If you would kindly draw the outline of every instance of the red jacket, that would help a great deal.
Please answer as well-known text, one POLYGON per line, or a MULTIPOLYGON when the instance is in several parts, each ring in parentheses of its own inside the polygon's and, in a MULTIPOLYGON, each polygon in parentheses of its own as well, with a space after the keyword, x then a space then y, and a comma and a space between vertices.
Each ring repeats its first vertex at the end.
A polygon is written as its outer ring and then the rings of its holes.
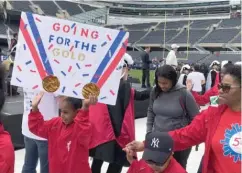
POLYGON ((92 138, 90 142, 90 149, 95 148, 95 147, 110 141, 115 140, 116 140, 119 145, 123 148, 129 143, 135 140, 135 125, 134 118, 135 120, 134 113, 134 91, 132 88, 131 92, 130 101, 126 109, 123 122, 120 136, 116 139, 114 132, 110 118, 108 110, 107 105, 99 103, 93 106, 90 106, 89 111, 90 109, 90 121, 92 125, 92 138))
MULTIPOLYGON (((154 172, 148 165, 144 160, 139 160, 141 161, 134 160, 136 161, 133 161, 127 173, 154 173, 154 172)), ((172 158, 168 166, 162 173, 187 173, 185 169, 173 158, 172 158)))
POLYGON ((3 173, 14 173, 14 159, 15 161, 14 154, 14 148, 11 139, 11 137, 8 132, 4 131, 3 125, 0 122, 0 172, 3 173))
POLYGON ((61 117, 54 118, 48 121, 44 121, 43 117, 40 112, 31 112, 29 115, 28 125, 31 132, 38 136, 48 139, 48 148, 49 170, 50 173, 91 173, 91 169, 90 169, 88 160, 89 156, 89 145, 91 133, 91 128, 89 121, 89 111, 79 110, 75 118, 73 123, 69 125, 65 125, 62 121, 61 117))
POLYGON ((228 107, 224 105, 219 105, 218 107, 214 107, 210 106, 208 109, 203 111, 195 117, 191 124, 183 128, 173 131, 169 132, 169 133, 172 137, 174 141, 174 150, 177 151, 183 150, 199 144, 205 142, 205 152, 203 160, 203 167, 202 172, 205 173, 214 173, 213 168, 213 166, 211 162, 212 155, 211 148, 211 142, 214 135, 216 131, 218 125, 220 121, 221 116, 226 109, 228 107))
POLYGON ((210 97, 213 96, 217 96, 219 91, 218 92, 218 88, 217 84, 218 85, 220 81, 220 77, 219 73, 217 73, 215 81, 215 85, 212 88, 207 91, 202 95, 200 95, 196 92, 192 91, 192 94, 195 99, 197 104, 202 105, 204 105, 210 103, 210 97))

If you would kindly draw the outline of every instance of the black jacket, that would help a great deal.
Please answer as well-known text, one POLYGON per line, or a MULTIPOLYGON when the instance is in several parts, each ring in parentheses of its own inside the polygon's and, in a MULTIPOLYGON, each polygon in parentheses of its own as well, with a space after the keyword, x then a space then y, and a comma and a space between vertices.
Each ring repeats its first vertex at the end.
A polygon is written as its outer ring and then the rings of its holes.
POLYGON ((142 69, 149 69, 150 68, 150 64, 151 62, 149 58, 149 54, 145 51, 141 54, 142 65, 142 69))

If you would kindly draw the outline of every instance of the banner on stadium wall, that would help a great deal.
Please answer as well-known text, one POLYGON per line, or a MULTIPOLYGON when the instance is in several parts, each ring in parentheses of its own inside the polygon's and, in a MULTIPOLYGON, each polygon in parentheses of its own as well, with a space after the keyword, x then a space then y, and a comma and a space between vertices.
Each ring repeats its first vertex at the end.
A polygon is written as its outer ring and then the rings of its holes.
POLYGON ((101 90, 98 98, 99 102, 114 105, 116 101, 122 69, 122 65, 121 60, 125 52, 128 41, 128 32, 88 25, 61 19, 37 15, 35 14, 22 12, 19 29, 18 41, 11 83, 13 85, 34 90, 44 91, 43 80, 50 76, 56 76, 59 82, 59 88, 53 93, 61 95, 78 98, 83 98, 82 90, 85 85, 89 83, 93 83, 101 90))

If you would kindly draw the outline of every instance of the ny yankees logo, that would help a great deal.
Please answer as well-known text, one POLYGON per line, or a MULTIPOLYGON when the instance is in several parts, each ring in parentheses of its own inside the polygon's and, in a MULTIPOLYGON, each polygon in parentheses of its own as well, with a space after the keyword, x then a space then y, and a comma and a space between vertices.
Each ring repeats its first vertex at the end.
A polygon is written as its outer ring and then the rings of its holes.
POLYGON ((154 148, 159 148, 159 139, 157 138, 153 138, 152 141, 151 146, 154 148))

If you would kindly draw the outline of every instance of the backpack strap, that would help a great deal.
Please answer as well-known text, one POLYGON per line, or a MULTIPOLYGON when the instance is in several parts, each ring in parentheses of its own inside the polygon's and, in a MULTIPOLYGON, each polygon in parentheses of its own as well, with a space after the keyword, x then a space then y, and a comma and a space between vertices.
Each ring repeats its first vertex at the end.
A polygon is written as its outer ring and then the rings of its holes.
POLYGON ((187 113, 186 108, 186 90, 184 89, 179 90, 181 91, 181 96, 179 98, 180 105, 185 113, 187 113))
POLYGON ((188 90, 184 89, 179 90, 181 91, 181 96, 179 97, 179 101, 180 105, 183 110, 183 119, 187 121, 189 125, 191 121, 191 120, 186 109, 186 99, 187 91, 188 90))

